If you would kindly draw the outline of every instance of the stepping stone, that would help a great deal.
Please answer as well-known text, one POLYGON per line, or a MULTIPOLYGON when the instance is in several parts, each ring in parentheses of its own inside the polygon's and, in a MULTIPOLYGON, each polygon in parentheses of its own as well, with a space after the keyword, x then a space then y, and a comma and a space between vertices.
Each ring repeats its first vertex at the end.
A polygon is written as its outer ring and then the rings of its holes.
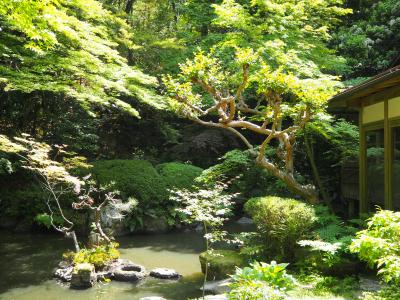
POLYGON ((157 269, 153 269, 150 273, 150 276, 155 278, 164 279, 177 279, 181 277, 181 275, 174 270, 173 269, 161 268, 155 268, 157 269))

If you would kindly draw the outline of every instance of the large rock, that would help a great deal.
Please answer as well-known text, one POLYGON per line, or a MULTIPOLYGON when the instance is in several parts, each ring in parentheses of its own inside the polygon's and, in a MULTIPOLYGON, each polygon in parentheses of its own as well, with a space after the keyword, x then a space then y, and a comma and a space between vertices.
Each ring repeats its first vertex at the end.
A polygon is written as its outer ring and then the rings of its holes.
POLYGON ((71 282, 70 288, 77 289, 84 289, 92 287, 96 282, 97 278, 94 267, 93 265, 87 263, 83 263, 81 264, 77 264, 74 268, 72 273, 71 282))
MULTIPOLYGON (((222 294, 230 292, 231 289, 229 285, 232 281, 231 279, 223 279, 225 280, 216 281, 212 281, 206 282, 205 286, 204 287, 205 292, 215 294, 215 295, 222 294)), ((200 289, 203 290, 203 287, 200 289)))
POLYGON ((59 264, 59 268, 56 269, 54 273, 54 277, 61 280, 62 281, 66 282, 70 282, 72 277, 73 270, 73 266, 69 264, 70 265, 63 265, 59 264))
POLYGON ((140 265, 135 264, 129 260, 123 259, 119 259, 107 265, 104 270, 105 274, 113 279, 117 281, 131 282, 135 282, 142 279, 146 277, 146 271, 144 267, 140 265))
POLYGON ((182 276, 174 270, 173 269, 161 268, 155 268, 157 269, 153 269, 150 273, 150 276, 161 279, 178 279, 182 276))
POLYGON ((145 217, 143 221, 143 231, 147 233, 154 234, 165 233, 169 231, 169 226, 164 218, 160 217, 161 218, 145 217))

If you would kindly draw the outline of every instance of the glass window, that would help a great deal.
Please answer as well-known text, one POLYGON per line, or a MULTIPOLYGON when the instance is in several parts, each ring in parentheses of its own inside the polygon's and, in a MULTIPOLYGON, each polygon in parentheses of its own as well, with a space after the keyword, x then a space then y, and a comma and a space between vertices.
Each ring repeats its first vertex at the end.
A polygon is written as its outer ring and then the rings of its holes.
POLYGON ((377 206, 384 208, 384 196, 385 192, 384 169, 384 129, 378 129, 376 130, 371 130, 366 132, 366 148, 367 153, 366 176, 366 187, 367 209, 372 212, 375 208, 377 206))
POLYGON ((400 127, 396 127, 392 129, 393 147, 392 176, 392 188, 393 208, 396 210, 400 210, 400 127))

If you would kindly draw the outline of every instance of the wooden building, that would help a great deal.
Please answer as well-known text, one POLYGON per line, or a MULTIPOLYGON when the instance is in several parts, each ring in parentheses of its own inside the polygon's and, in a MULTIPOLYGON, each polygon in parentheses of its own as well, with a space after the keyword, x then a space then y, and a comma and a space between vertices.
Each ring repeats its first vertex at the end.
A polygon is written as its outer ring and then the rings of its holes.
MULTIPOLYGON (((365 212, 373 210, 378 206, 387 209, 400 210, 400 65, 399 65, 368 80, 358 85, 341 92, 330 100, 330 109, 358 110, 360 134, 360 146, 358 184, 359 191, 355 197, 359 205, 359 212, 365 212)), ((354 182, 353 178, 343 178, 343 182, 354 182)))

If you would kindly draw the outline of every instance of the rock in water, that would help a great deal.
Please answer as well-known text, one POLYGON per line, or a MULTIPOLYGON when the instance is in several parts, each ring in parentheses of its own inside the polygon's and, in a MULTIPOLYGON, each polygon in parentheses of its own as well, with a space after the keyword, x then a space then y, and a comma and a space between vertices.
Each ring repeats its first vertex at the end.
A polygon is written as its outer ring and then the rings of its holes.
POLYGON ((173 269, 161 268, 155 268, 157 269, 153 269, 150 273, 150 276, 161 279, 177 279, 181 277, 181 275, 174 270, 173 269))
POLYGON ((71 265, 67 265, 69 266, 62 266, 54 271, 54 276, 62 281, 66 282, 70 282, 71 280, 73 270, 73 266, 71 265))
MULTIPOLYGON (((211 281, 206 283, 204 287, 205 292, 208 292, 216 295, 230 292, 231 289, 229 285, 232 281, 231 279, 224 279, 226 280, 215 281, 211 281)), ((201 290, 203 289, 202 287, 201 290)))
POLYGON ((123 259, 119 259, 106 266, 105 273, 110 274, 111 278, 117 281, 134 282, 139 280, 145 278, 146 274, 146 270, 143 266, 135 264, 128 260, 123 259))
POLYGON ((93 286, 97 280, 97 278, 94 267, 93 265, 87 263, 83 263, 81 264, 77 264, 74 268, 72 273, 71 282, 70 288, 77 289, 82 289, 89 288, 93 286))

